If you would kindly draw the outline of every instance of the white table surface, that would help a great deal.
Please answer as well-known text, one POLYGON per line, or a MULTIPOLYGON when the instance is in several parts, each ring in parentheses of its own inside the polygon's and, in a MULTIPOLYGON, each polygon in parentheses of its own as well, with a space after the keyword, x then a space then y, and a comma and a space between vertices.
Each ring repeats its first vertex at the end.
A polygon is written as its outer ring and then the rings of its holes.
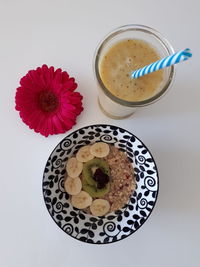
POLYGON ((131 266, 141 267, 174 266, 200 266, 200 177, 199 173, 200 159, 200 126, 199 49, 200 37, 199 1, 156 1, 112 0, 90 1, 62 0, 54 1, 46 0, 22 1, 0 0, 0 123, 1 127, 0 150, 1 173, 0 180, 0 266, 5 267, 69 266, 74 267, 84 266, 91 267, 108 266, 112 267, 131 266), (45 207, 41 189, 43 169, 47 159, 52 150, 67 134, 62 134, 46 138, 30 130, 22 122, 14 108, 14 99, 19 80, 28 71, 44 63, 62 68, 77 79, 79 90, 84 97, 84 111, 71 131, 90 124, 103 123, 118 125, 132 132, 146 144, 152 153, 157 163, 160 177, 160 190, 156 207, 146 223, 134 234, 125 240, 112 244, 99 246, 82 243, 68 236, 54 223, 45 207), (148 25, 160 31, 168 38, 176 50, 191 48, 194 55, 192 59, 178 66, 175 81, 171 90, 163 99, 153 105, 138 111, 130 118, 118 122, 103 116, 96 103, 97 91, 93 77, 92 64, 93 54, 98 42, 112 29, 130 23, 134 23, 148 25))

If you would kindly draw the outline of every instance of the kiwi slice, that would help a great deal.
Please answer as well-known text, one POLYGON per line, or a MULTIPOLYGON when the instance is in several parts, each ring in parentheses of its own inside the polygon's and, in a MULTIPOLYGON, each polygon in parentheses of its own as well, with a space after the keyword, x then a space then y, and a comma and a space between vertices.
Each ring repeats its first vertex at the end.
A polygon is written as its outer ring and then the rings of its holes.
POLYGON ((100 189, 96 189, 98 188, 94 185, 90 185, 86 183, 83 182, 83 190, 87 192, 90 196, 94 198, 99 198, 97 197, 101 198, 102 197, 109 192, 110 188, 110 184, 108 183, 105 185, 106 186, 100 189))
POLYGON ((110 176, 110 171, 108 163, 105 160, 97 158, 95 158, 87 162, 83 165, 83 169, 82 173, 83 177, 83 180, 85 180, 85 183, 90 184, 88 185, 96 186, 96 182, 93 178, 93 175, 92 168, 97 167, 95 168, 100 168, 103 172, 109 176, 110 176))
POLYGON ((106 183, 104 187, 102 188, 98 188, 97 180, 96 182, 93 178, 94 172, 93 174, 93 169, 97 168, 102 170, 103 173, 109 176, 110 176, 110 171, 108 163, 105 160, 97 158, 95 158, 87 162, 83 165, 82 178, 82 182, 83 190, 87 192, 92 198, 102 197, 109 192, 110 188, 110 183, 106 183))

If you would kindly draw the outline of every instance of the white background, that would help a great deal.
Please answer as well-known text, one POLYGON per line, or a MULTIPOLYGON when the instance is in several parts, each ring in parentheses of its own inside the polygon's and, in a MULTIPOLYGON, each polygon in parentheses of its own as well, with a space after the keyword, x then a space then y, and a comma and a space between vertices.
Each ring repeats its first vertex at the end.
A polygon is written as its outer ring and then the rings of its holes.
POLYGON ((200 64, 199 1, 182 1, 104 0, 72 0, 42 0, 22 1, 0 0, 0 143, 0 161, 1 165, 0 188, 0 266, 5 267, 69 266, 74 267, 84 266, 91 267, 107 266, 114 267, 128 266, 145 267, 199 266, 200 218, 200 177, 199 173, 200 161, 200 103, 199 68, 200 64), (52 220, 45 207, 42 195, 42 175, 47 158, 53 149, 67 134, 63 134, 46 138, 30 130, 21 120, 15 108, 15 92, 21 78, 30 69, 34 69, 44 63, 67 70, 71 76, 75 77, 79 85, 78 89, 84 97, 84 111, 71 131, 90 124, 103 123, 118 125, 132 132, 144 142, 153 154, 158 166, 160 178, 160 190, 156 207, 146 223, 134 234, 125 240, 112 244, 99 246, 82 243, 66 235, 52 220), (109 119, 102 114, 97 105, 97 89, 93 78, 92 63, 94 51, 99 41, 112 29, 130 23, 143 24, 155 28, 165 35, 176 51, 188 47, 193 50, 193 58, 177 67, 176 79, 169 93, 157 103, 138 111, 130 118, 120 121, 109 119))

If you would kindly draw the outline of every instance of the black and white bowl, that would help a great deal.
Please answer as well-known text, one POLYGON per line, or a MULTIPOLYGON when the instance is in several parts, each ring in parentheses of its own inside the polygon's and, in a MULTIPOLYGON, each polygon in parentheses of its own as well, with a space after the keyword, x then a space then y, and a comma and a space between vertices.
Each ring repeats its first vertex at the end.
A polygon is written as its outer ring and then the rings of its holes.
POLYGON ((59 227, 66 233, 72 237, 84 242, 98 244, 104 244, 122 240, 132 234, 142 226, 151 213, 155 205, 158 193, 159 183, 158 173, 155 161, 145 145, 135 136, 131 133, 119 127, 110 125, 98 124, 84 127, 66 136, 56 147, 51 154, 46 164, 43 177, 43 195, 46 206, 51 216, 59 227), (133 165, 137 185, 135 191, 131 197, 129 202, 120 210, 101 217, 95 217, 75 208, 70 204, 68 195, 64 190, 65 166, 67 159, 77 152, 80 147, 97 141, 102 141, 115 146, 119 148, 125 152, 130 161, 133 165))

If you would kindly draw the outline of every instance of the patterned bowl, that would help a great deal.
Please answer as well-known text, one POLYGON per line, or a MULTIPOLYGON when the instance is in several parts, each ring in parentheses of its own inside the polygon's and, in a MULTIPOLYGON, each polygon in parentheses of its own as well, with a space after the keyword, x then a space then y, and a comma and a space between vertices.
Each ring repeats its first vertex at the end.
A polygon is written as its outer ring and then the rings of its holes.
POLYGON ((159 181, 157 168, 154 160, 147 148, 138 138, 131 133, 119 127, 115 126, 101 124, 99 125, 93 125, 84 127, 73 132, 67 136, 58 144, 49 157, 45 167, 43 178, 43 195, 46 206, 51 216, 56 223, 64 232, 80 241, 96 244, 104 244, 119 241, 131 235, 143 225, 151 213, 155 205, 158 193, 159 181), (101 217, 95 217, 75 208, 70 204, 68 195, 64 189, 65 166, 67 159, 77 152, 80 147, 97 141, 102 141, 115 146, 125 152, 130 161, 133 165, 136 182, 136 189, 127 204, 120 210, 101 217))

